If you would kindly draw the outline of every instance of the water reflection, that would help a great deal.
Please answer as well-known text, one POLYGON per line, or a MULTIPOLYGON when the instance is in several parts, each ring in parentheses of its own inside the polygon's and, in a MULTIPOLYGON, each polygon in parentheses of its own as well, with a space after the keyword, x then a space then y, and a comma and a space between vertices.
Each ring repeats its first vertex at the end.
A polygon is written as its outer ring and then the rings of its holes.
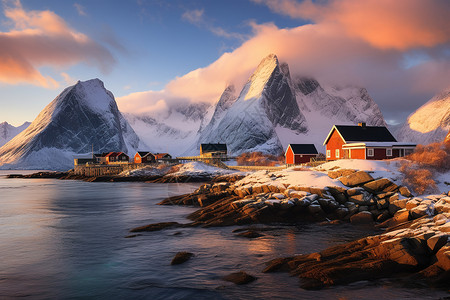
MULTIPOLYGON (((342 295, 353 300, 361 295, 366 296, 368 287, 350 288, 340 287, 317 292, 304 291, 298 288, 298 280, 285 273, 264 274, 259 272, 264 268, 266 261, 276 257, 317 251, 347 239, 353 239, 367 234, 364 230, 352 227, 304 225, 297 227, 284 227, 278 230, 263 232, 265 236, 251 240, 235 236, 232 230, 238 227, 210 228, 179 228, 147 233, 135 238, 124 238, 130 228, 149 223, 167 221, 187 222, 185 217, 195 208, 171 206, 160 206, 154 205, 168 195, 190 192, 199 185, 128 183, 94 183, 40 179, 0 179, 0 263, 0 298, 29 297, 33 299, 66 298, 131 299, 291 299, 335 299, 342 295), (220 277, 243 269, 257 276, 258 280, 244 287, 223 282, 220 277), (183 265, 171 266, 170 261, 177 251, 191 251, 196 256, 183 265)), ((406 291, 390 287, 387 291, 377 287, 369 287, 372 294, 379 296, 394 295, 398 298, 411 295, 406 291)))

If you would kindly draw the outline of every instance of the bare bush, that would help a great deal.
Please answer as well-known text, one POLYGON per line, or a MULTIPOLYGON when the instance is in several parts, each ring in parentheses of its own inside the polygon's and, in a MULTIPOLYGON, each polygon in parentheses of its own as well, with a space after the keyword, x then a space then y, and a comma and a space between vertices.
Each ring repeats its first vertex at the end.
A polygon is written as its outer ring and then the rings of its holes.
POLYGON ((243 153, 237 157, 236 161, 237 161, 238 165, 245 166, 273 166, 277 165, 285 163, 284 162, 284 157, 282 156, 278 156, 267 154, 265 154, 261 152, 246 152, 248 153, 243 153))
POLYGON ((405 157, 407 161, 404 161, 399 169, 404 175, 403 184, 407 185, 415 192, 420 195, 426 193, 436 192, 437 188, 436 182, 434 181, 433 176, 435 172, 446 172, 450 170, 450 142, 444 142, 440 143, 434 143, 427 145, 418 145, 413 153, 405 157))

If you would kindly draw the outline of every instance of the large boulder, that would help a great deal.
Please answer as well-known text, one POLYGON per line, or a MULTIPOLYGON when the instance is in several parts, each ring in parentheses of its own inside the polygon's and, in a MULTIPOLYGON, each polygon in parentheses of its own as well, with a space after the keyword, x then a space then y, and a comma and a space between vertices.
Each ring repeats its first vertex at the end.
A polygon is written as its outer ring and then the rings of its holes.
POLYGON ((450 245, 448 242, 447 245, 443 247, 436 253, 436 257, 437 261, 436 264, 441 268, 446 271, 449 271, 450 269, 450 245))
POLYGON ((368 224, 373 223, 374 219, 372 213, 371 213, 367 211, 362 211, 354 215, 350 218, 350 222, 353 224, 368 224))
POLYGON ((329 171, 328 174, 329 177, 333 179, 339 178, 339 177, 343 176, 347 176, 356 172, 355 170, 351 169, 339 169, 337 170, 329 171))
POLYGON ((372 176, 366 172, 364 171, 359 171, 349 175, 340 177, 339 179, 343 185, 351 187, 362 185, 366 183, 374 180, 372 176))
POLYGON ((378 194, 379 193, 384 193, 396 191, 398 188, 398 186, 387 178, 380 178, 382 179, 375 180, 368 182, 363 185, 363 188, 372 193, 378 194))

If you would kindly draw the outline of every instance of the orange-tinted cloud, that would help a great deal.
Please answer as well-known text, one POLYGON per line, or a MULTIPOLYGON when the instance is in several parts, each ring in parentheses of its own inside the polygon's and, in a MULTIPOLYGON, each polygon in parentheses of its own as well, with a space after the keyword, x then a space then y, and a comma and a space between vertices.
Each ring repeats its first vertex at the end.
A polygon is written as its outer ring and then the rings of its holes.
POLYGON ((383 49, 391 49, 404 50, 417 47, 430 47, 445 43, 450 40, 450 26, 449 22, 450 8, 450 1, 444 0, 351 0, 331 0, 324 3, 315 3, 310 0, 303 1, 287 0, 253 0, 254 2, 264 4, 274 11, 295 18, 309 19, 317 23, 341 27, 342 32, 354 37, 360 38, 374 46, 383 49))
POLYGON ((81 62, 85 62, 95 65, 103 71, 108 71, 113 63, 114 59, 108 49, 95 42, 85 35, 70 28, 64 20, 51 11, 25 11, 18 0, 13 7, 5 6, 4 13, 14 27, 8 32, 0 32, 0 77, 0 81, 8 84, 29 83, 49 88, 58 87, 57 81, 40 73, 39 68, 45 66, 61 67, 75 64, 81 62))

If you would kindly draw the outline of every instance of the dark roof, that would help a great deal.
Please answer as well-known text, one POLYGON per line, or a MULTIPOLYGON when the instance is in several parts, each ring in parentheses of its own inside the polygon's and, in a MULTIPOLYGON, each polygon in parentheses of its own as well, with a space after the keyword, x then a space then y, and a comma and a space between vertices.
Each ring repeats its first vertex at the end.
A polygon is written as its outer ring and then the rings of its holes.
POLYGON ((167 157, 171 157, 171 155, 167 153, 158 153, 154 154, 154 155, 156 159, 161 159, 167 157))
MULTIPOLYGON (((395 138, 389 131, 386 127, 382 126, 358 126, 338 125, 334 125, 336 129, 345 141, 346 142, 398 142, 395 138)), ((325 142, 325 144, 331 135, 330 133, 325 142)))
POLYGON ((137 153, 143 158, 144 157, 152 153, 148 151, 138 151, 137 153))
POLYGON ((318 154, 318 152, 314 144, 289 144, 294 154, 318 154))
POLYGON ((201 144, 200 147, 201 148, 203 152, 207 152, 222 151, 227 151, 227 147, 226 144, 222 144, 218 143, 217 144, 211 143, 207 143, 209 144, 201 144))

